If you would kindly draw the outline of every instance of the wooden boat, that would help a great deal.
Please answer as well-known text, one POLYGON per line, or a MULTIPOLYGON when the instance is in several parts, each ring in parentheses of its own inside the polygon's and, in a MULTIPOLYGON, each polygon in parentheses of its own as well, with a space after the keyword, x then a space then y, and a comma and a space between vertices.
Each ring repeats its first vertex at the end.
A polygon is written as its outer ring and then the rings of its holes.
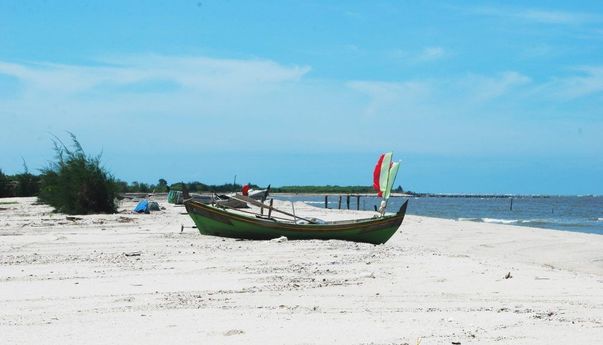
POLYGON ((328 222, 318 222, 312 219, 306 219, 275 209, 270 206, 247 198, 243 200, 257 206, 263 207, 268 210, 286 214, 294 217, 295 220, 278 220, 274 217, 250 213, 232 212, 220 207, 204 204, 191 199, 184 202, 187 211, 193 220, 201 234, 234 238, 239 238, 257 240, 266 240, 284 236, 291 240, 298 239, 321 239, 325 240, 332 239, 379 244, 385 243, 399 228, 405 216, 408 201, 405 202, 397 213, 393 215, 386 215, 375 218, 356 220, 328 222), (305 224, 299 224, 300 220, 305 224))

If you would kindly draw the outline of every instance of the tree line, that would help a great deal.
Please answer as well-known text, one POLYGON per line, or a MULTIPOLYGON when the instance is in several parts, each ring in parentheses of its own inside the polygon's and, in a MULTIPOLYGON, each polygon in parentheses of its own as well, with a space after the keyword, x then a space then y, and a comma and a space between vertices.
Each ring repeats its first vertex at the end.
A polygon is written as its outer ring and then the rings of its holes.
MULTIPOLYGON (((170 184, 163 177, 155 184, 135 181, 131 183, 119 180, 112 176, 100 163, 100 155, 94 156, 86 154, 75 136, 71 132, 71 145, 66 145, 57 137, 53 140, 55 155, 55 159, 49 162, 48 166, 40 170, 40 175, 32 174, 24 162, 24 171, 18 174, 6 175, 0 169, 0 197, 26 197, 37 196, 39 202, 45 203, 53 207, 55 211, 70 214, 113 213, 117 210, 116 200, 123 193, 160 193, 172 190, 184 190, 201 193, 206 192, 224 193, 242 190, 242 185, 231 183, 218 185, 199 182, 177 182, 170 184)), ((277 193, 370 193, 374 192, 371 186, 328 186, 292 186, 272 187, 271 191, 277 193)), ((251 183, 250 187, 254 189, 262 189, 257 185, 251 183)), ((395 191, 403 192, 400 185, 395 191)))
POLYGON ((27 167, 25 167, 24 171, 25 172, 13 175, 5 175, 0 168, 0 197, 25 197, 36 196, 39 194, 40 182, 40 176, 32 174, 28 171, 27 167))
MULTIPOLYGON (((307 186, 287 186, 271 188, 272 192, 279 193, 298 193, 321 194, 326 194, 330 193, 337 194, 365 194, 376 193, 372 186, 348 186, 328 185, 322 186, 311 185, 307 186)), ((403 190, 401 186, 398 186, 393 192, 402 192, 403 190)))
MULTIPOLYGON (((113 180, 115 184, 114 188, 117 193, 165 193, 171 190, 177 190, 181 191, 185 189, 190 192, 203 193, 223 193, 236 192, 241 190, 243 186, 239 184, 228 183, 222 184, 208 184, 197 181, 189 182, 178 182, 169 184, 167 180, 160 178, 157 183, 149 183, 134 181, 130 183, 116 179, 113 180)), ((32 174, 26 168, 23 173, 12 175, 4 175, 0 169, 0 197, 30 197, 39 195, 44 174, 38 175, 32 174)), ((289 186, 271 187, 271 192, 276 193, 289 193, 326 194, 330 193, 337 194, 362 194, 374 193, 373 186, 350 186, 328 185, 323 186, 313 185, 293 185, 289 186)), ((260 189, 267 188, 255 184, 249 184, 252 189, 260 189)), ((398 186, 393 192, 403 192, 402 186, 398 186)))

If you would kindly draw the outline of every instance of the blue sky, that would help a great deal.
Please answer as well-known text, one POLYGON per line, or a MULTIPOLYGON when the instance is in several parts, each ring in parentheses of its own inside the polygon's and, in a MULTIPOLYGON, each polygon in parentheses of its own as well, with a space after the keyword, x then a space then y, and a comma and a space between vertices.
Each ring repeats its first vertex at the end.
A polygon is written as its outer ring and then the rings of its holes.
POLYGON ((23 157, 32 171, 42 167, 52 158, 51 133, 67 139, 66 131, 74 131, 89 154, 102 152, 103 162, 116 177, 129 181, 198 180, 209 183, 231 182, 235 173, 239 181, 278 185, 309 184, 370 185, 373 166, 380 152, 393 151, 402 164, 397 184, 415 191, 473 193, 603 194, 603 4, 599 2, 436 2, 365 1, 351 2, 321 1, 108 1, 98 2, 30 1, 0 3, 0 168, 7 173, 20 172, 23 157))

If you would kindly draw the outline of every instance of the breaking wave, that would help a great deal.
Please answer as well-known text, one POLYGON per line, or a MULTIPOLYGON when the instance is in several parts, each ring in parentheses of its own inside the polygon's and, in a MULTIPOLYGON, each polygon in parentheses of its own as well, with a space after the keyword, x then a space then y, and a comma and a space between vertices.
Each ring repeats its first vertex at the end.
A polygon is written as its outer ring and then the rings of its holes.
POLYGON ((482 219, 480 218, 464 218, 460 217, 462 218, 457 218, 457 221, 479 221, 482 219))
POLYGON ((456 220, 461 221, 465 221, 482 222, 486 223, 503 224, 515 224, 520 222, 520 220, 512 219, 510 220, 506 219, 486 218, 459 218, 456 220))
MULTIPOLYGON (((523 220, 513 219, 507 219, 487 218, 457 218, 458 221, 468 221, 488 223, 497 224, 516 225, 532 227, 544 227, 548 228, 553 227, 563 227, 561 228, 569 227, 578 228, 587 227, 590 225, 587 223, 581 222, 574 220, 550 219, 527 219, 523 220)), ((596 222, 600 222, 603 221, 603 218, 598 218, 596 222)))
POLYGON ((481 221, 486 223, 505 224, 514 224, 520 222, 519 220, 514 219, 510 220, 506 219, 486 218, 481 218, 481 221))

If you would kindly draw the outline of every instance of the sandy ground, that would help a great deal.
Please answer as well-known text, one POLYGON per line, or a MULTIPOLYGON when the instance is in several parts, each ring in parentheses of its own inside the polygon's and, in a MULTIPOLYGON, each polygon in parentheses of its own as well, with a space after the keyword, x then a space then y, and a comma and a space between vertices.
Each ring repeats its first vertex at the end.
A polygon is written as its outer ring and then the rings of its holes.
MULTIPOLYGON (((245 241, 205 236, 188 227, 180 234, 180 225, 193 225, 183 208, 160 202, 166 209, 149 215, 122 214, 86 216, 68 219, 29 198, 0 199, 0 344, 418 344, 603 344, 603 236, 549 230, 408 216, 398 233, 387 244, 378 246, 338 241, 245 241)), ((361 211, 326 211, 296 204, 296 212, 325 219, 367 216, 361 211)), ((121 205, 126 209, 134 207, 132 202, 121 205)))

